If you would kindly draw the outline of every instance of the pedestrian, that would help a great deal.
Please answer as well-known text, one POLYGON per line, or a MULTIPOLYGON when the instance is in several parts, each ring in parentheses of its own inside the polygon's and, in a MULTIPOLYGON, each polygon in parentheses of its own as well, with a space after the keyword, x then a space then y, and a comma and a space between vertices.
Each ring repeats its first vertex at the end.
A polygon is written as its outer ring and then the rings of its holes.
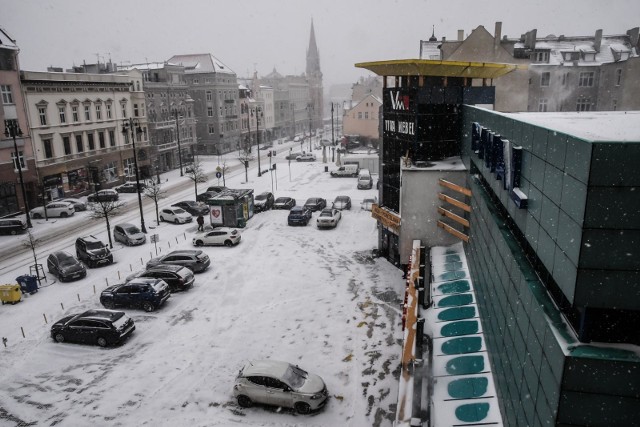
POLYGON ((198 227, 198 231, 204 231, 204 227, 203 229, 204 223, 204 218, 201 213, 199 216, 198 214, 197 221, 198 227))

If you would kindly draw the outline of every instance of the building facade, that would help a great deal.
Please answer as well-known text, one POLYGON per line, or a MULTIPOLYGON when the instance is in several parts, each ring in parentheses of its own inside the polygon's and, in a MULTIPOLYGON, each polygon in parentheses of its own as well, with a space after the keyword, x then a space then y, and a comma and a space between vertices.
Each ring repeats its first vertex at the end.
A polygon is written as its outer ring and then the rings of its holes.
POLYGON ((382 100, 374 95, 368 95, 359 102, 352 108, 345 111, 342 117, 342 126, 344 135, 357 135, 372 140, 379 140, 380 108, 382 105, 382 100))

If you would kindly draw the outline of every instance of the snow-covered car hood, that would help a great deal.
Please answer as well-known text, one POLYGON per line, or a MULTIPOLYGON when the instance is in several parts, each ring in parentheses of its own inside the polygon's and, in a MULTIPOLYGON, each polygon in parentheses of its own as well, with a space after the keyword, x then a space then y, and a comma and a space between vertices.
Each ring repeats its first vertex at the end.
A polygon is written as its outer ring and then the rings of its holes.
POLYGON ((312 373, 308 373, 308 377, 305 381, 303 385, 297 390, 298 392, 312 394, 321 392, 325 388, 325 384, 321 377, 312 373))

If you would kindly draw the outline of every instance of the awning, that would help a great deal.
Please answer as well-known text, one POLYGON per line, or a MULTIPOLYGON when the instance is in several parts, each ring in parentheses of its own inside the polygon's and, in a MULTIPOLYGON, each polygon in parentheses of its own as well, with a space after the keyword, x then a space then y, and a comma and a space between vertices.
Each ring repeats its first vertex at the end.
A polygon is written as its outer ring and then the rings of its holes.
POLYGON ((355 67, 367 69, 381 76, 430 76, 453 77, 482 78, 486 78, 490 79, 499 77, 509 73, 517 69, 528 69, 526 65, 474 62, 409 59, 402 59, 398 60, 392 60, 356 63, 355 67))

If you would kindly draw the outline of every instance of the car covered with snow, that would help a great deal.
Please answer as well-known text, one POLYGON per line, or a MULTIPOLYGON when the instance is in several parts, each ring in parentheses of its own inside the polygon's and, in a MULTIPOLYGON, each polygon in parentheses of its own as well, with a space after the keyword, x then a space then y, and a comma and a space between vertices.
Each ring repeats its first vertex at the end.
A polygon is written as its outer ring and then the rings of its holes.
POLYGON ((319 229, 328 228, 335 228, 340 220, 341 218, 341 211, 337 209, 333 208, 324 208, 320 213, 317 219, 317 226, 319 229))

